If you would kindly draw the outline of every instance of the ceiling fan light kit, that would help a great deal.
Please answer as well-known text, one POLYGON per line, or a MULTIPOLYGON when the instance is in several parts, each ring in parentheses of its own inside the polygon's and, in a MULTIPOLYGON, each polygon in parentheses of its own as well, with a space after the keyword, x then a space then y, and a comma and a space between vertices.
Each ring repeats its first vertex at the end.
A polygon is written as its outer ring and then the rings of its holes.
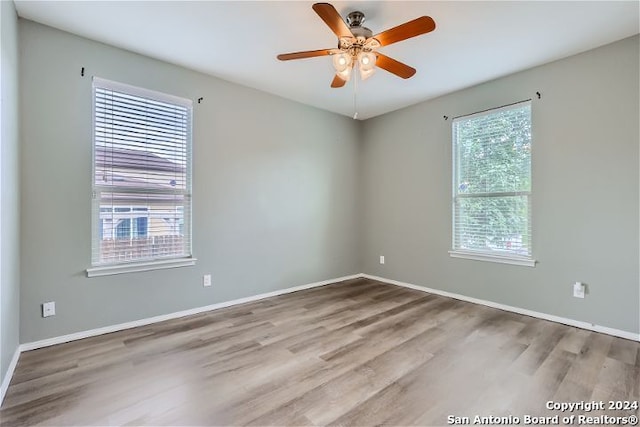
POLYGON ((290 53, 278 55, 279 60, 286 60, 299 59, 330 55, 336 73, 330 87, 336 88, 344 86, 350 79, 353 69, 357 67, 362 80, 369 78, 374 72, 376 66, 405 79, 409 78, 415 74, 416 70, 377 51, 379 47, 385 46, 433 31, 436 26, 432 18, 424 16, 405 23, 375 35, 370 29, 363 26, 366 17, 361 11, 354 11, 349 13, 345 22, 333 6, 328 3, 315 3, 312 8, 334 33, 338 38, 338 47, 334 49, 325 49, 290 53))

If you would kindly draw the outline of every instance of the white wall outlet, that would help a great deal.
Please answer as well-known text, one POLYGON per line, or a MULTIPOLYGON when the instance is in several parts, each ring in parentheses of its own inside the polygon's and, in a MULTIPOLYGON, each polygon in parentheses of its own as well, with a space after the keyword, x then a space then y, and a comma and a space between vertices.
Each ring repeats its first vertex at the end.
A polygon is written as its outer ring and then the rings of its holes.
POLYGON ((47 302, 42 304, 42 317, 46 317, 53 316, 56 314, 55 309, 55 302, 47 302))
POLYGON ((579 282, 575 282, 573 286, 573 296, 577 298, 585 298, 585 287, 583 283, 579 282))
POLYGON ((211 286, 212 282, 211 281, 211 275, 209 274, 207 274, 203 276, 203 285, 204 287, 208 287, 211 286))
POLYGON ((381 254, 379 261, 380 264, 385 264, 385 257, 382 255, 381 254))

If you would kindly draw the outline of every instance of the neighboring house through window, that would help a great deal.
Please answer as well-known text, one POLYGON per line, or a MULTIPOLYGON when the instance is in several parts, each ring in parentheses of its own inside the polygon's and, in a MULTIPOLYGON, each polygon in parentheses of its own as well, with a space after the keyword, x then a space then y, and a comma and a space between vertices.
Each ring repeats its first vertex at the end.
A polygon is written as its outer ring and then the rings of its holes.
POLYGON ((512 105, 454 119, 452 124, 453 144, 453 238, 451 256, 533 266, 531 238, 531 110, 530 100, 512 105))
POLYGON ((86 271, 90 276, 126 271, 138 271, 137 265, 143 265, 141 269, 160 268, 193 264, 191 249, 191 133, 192 101, 93 77, 94 131, 93 146, 93 210, 92 267, 86 271))

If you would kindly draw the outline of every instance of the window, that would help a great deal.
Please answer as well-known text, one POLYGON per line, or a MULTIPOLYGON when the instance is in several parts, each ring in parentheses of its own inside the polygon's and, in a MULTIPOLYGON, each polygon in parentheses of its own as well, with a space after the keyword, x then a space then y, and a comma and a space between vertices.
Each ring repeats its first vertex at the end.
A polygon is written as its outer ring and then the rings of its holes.
POLYGON ((192 101, 97 78, 93 78, 93 196, 92 267, 87 270, 89 276, 190 265, 195 261, 191 256, 191 131, 192 101))
POLYGON ((452 124, 453 144, 453 250, 449 253, 455 257, 459 257, 523 265, 534 266, 531 250, 531 108, 530 101, 516 104, 455 119, 452 124))
POLYGON ((129 240, 131 237, 131 223, 130 219, 125 219, 120 221, 116 227, 116 231, 115 240, 122 240, 124 239, 129 240))

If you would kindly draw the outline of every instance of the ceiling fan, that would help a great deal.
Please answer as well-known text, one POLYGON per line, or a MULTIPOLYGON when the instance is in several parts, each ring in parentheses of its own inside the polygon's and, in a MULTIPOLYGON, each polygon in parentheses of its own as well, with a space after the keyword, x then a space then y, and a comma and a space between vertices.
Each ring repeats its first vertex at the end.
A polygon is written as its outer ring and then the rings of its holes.
POLYGON ((355 11, 348 14, 346 24, 332 4, 326 3, 316 3, 311 7, 338 37, 338 47, 334 49, 324 49, 281 54, 276 57, 281 61, 331 55, 336 73, 330 87, 336 88, 344 86, 350 78, 353 68, 358 67, 360 75, 363 80, 371 76, 376 66, 405 79, 412 77, 417 72, 414 68, 389 57, 377 51, 379 47, 385 46, 433 31, 437 26, 431 17, 423 16, 382 32, 374 35, 370 29, 362 26, 366 16, 361 12, 355 11))

